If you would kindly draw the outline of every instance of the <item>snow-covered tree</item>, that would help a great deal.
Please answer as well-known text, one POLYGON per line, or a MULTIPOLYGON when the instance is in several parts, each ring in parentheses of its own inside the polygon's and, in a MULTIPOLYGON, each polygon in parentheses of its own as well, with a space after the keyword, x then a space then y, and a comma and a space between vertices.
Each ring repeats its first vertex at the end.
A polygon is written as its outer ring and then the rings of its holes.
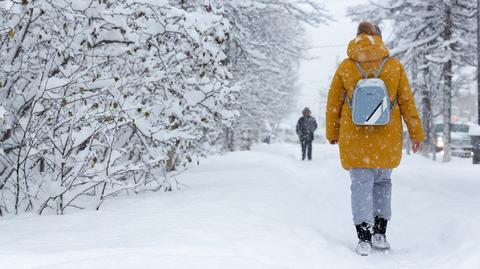
POLYGON ((319 1, 301 0, 234 0, 230 1, 212 0, 202 0, 184 1, 170 0, 170 3, 186 10, 192 10, 199 6, 222 16, 230 22, 232 28, 227 43, 227 59, 233 78, 233 83, 239 91, 239 107, 240 114, 235 125, 224 130, 225 146, 226 150, 243 149, 248 149, 252 144, 270 136, 283 117, 289 113, 298 89, 296 82, 299 63, 306 46, 303 37, 305 24, 317 25, 325 22, 329 18, 319 1))
POLYGON ((259 1, 229 1, 217 6, 219 11, 231 22, 233 30, 228 44, 229 60, 236 84, 240 89, 240 118, 232 130, 227 132, 231 134, 228 138, 235 141, 227 144, 236 144, 241 148, 248 149, 251 144, 269 136, 282 119, 289 113, 298 89, 296 84, 297 72, 305 45, 303 38, 304 31, 303 27, 305 23, 316 24, 324 23, 328 18, 321 5, 313 1, 267 0, 259 1))

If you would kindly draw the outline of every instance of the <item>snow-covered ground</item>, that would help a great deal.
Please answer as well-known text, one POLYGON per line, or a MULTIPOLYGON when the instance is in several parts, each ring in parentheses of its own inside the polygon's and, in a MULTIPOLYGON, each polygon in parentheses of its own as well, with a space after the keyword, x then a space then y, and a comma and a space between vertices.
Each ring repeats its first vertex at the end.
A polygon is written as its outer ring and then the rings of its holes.
POLYGON ((222 156, 212 157, 178 178, 189 187, 173 193, 155 193, 111 200, 99 211, 80 211, 64 216, 23 216, 0 220, 0 269, 30 268, 43 269, 119 269, 170 268, 177 269, 208 268, 235 269, 264 268, 297 268, 302 269, 337 268, 480 268, 480 166, 471 165, 471 160, 456 159, 450 164, 435 163, 418 156, 406 156, 402 166, 393 173, 393 219, 389 226, 388 236, 393 248, 389 253, 374 253, 368 257, 359 257, 352 252, 356 241, 350 215, 348 174, 339 167, 337 147, 314 144, 314 160, 310 162, 299 162, 297 145, 258 146, 253 152, 237 152, 222 156))

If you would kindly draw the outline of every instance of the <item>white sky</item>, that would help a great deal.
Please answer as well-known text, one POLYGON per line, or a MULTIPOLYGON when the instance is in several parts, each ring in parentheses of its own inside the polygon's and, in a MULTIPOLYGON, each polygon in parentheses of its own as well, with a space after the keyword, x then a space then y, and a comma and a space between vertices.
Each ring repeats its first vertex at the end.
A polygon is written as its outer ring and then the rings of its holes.
POLYGON ((346 57, 346 51, 348 42, 356 36, 357 24, 346 17, 346 8, 350 6, 368 2, 368 0, 324 0, 325 6, 334 20, 327 25, 323 25, 317 28, 309 27, 307 33, 307 38, 310 42, 312 49, 306 54, 314 59, 308 60, 304 60, 301 64, 299 82, 301 87, 301 91, 293 114, 287 118, 285 124, 294 125, 301 115, 301 110, 307 105, 312 111, 313 116, 319 120, 319 125, 323 126, 323 120, 325 108, 325 101, 321 96, 327 93, 331 78, 336 69, 338 63, 346 57))

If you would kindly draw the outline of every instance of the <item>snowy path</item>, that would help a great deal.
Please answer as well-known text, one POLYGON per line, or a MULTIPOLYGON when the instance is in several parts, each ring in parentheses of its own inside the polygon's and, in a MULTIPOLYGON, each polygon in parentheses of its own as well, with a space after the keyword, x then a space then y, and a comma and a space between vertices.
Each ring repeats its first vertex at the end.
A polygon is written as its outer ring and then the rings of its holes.
POLYGON ((29 268, 44 269, 118 269, 171 268, 175 269, 212 268, 226 269, 273 268, 283 269, 360 268, 480 268, 480 166, 472 166, 469 160, 458 160, 446 165, 434 163, 417 156, 405 158, 403 165, 393 173, 393 203, 394 217, 389 227, 389 236, 393 249, 390 253, 374 253, 368 257, 357 257, 352 250, 356 242, 350 212, 348 174, 339 167, 337 149, 326 145, 314 145, 314 162, 299 162, 297 145, 259 146, 254 152, 241 152, 211 158, 182 176, 180 180, 190 187, 175 193, 151 194, 112 200, 99 211, 80 211, 64 216, 25 216, 9 219, 0 219, 0 268, 5 269, 29 268))

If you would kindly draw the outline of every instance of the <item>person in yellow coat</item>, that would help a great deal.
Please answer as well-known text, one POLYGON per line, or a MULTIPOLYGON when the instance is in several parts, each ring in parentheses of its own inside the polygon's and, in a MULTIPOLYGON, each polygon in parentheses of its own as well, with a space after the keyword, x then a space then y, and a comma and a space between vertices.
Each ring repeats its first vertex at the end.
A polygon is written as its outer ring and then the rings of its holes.
POLYGON ((359 240, 356 252, 361 255, 368 255, 373 247, 387 250, 390 246, 385 237, 387 223, 391 216, 391 171, 400 164, 402 153, 402 135, 403 131, 402 118, 405 121, 412 144, 412 149, 414 153, 420 149, 425 136, 406 73, 401 63, 395 57, 389 57, 389 52, 382 41, 380 29, 374 24, 367 22, 361 22, 358 28, 357 36, 349 44, 347 52, 348 58, 342 61, 333 77, 329 92, 326 113, 326 136, 330 144, 339 144, 340 156, 342 166, 349 171, 351 179, 351 198, 353 218, 359 240), (371 126, 355 125, 352 120, 352 113, 349 102, 352 98, 357 82, 363 78, 361 68, 365 74, 374 74, 380 69, 379 77, 385 84, 392 105, 389 124, 380 126, 371 126), (382 69, 381 64, 386 59, 382 69))

